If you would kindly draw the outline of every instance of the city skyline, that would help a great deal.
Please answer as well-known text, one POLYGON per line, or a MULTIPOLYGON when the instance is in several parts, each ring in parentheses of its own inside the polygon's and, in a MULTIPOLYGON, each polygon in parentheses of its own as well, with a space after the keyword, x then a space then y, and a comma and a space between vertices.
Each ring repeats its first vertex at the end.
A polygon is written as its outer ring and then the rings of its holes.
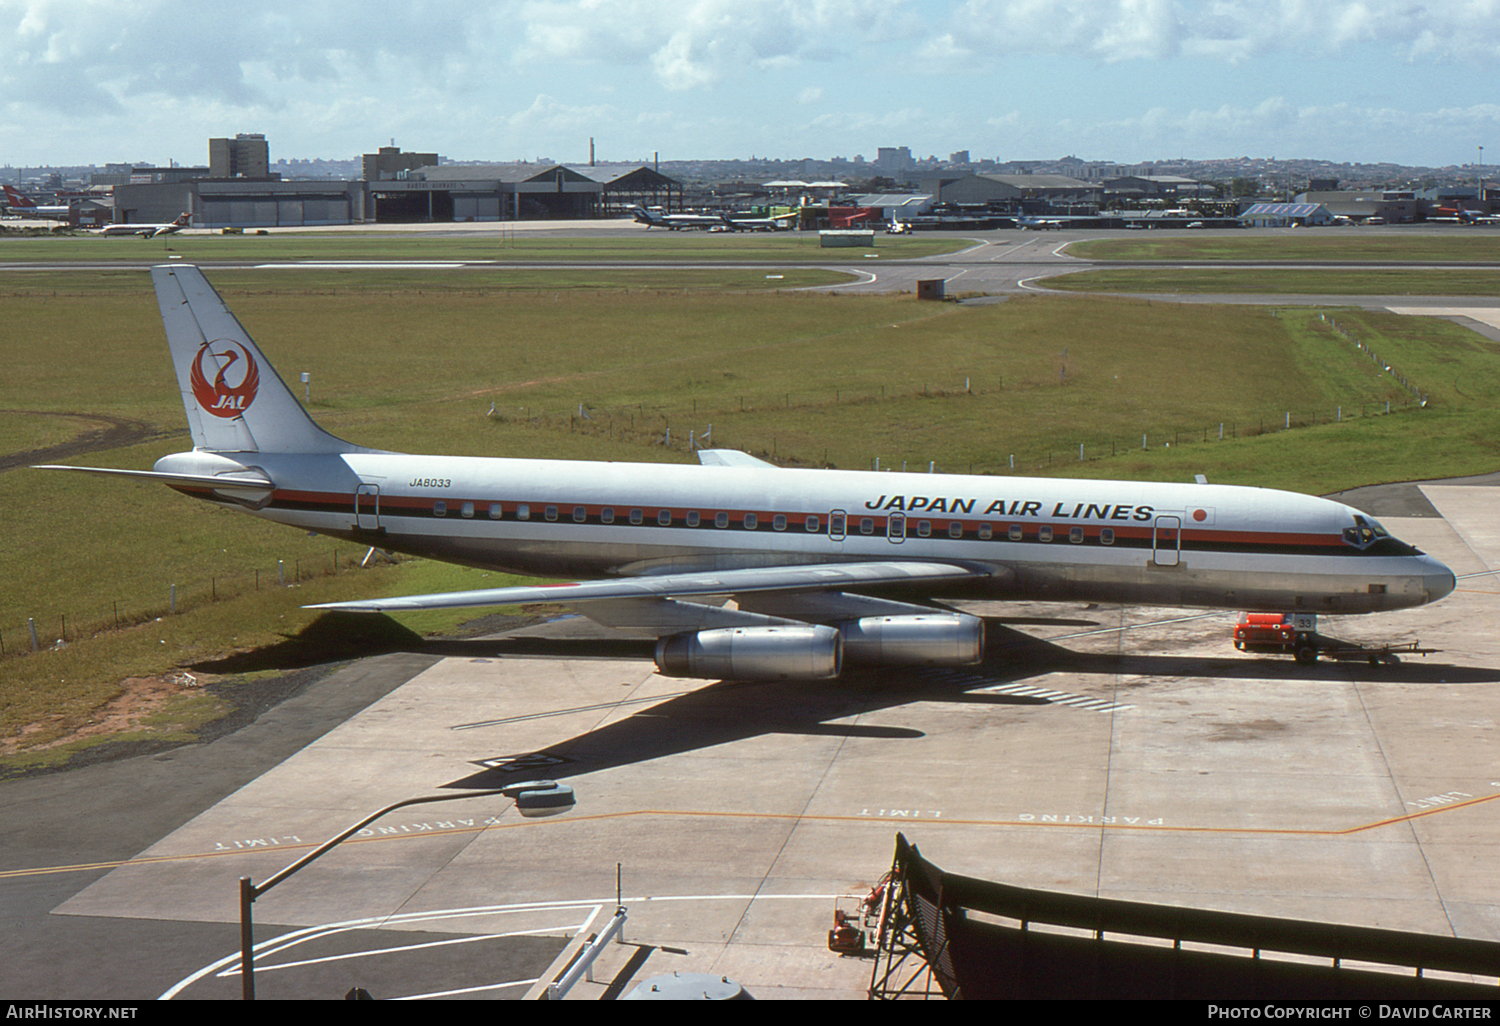
POLYGON ((0 164, 92 165, 143 158, 155 165, 207 163, 207 138, 264 132, 274 160, 351 157, 390 142, 460 160, 547 158, 585 163, 592 138, 600 161, 873 157, 880 146, 908 146, 916 158, 968 149, 974 160, 1073 156, 1130 164, 1178 155, 1198 159, 1300 155, 1311 159, 1436 167, 1472 165, 1500 122, 1500 105, 1484 101, 1500 55, 1500 7, 1488 4, 1423 8, 1390 0, 805 0, 691 0, 668 6, 636 0, 514 0, 478 8, 442 0, 343 9, 270 0, 243 11, 161 0, 102 8, 80 0, 0 0, 8 53, 0 64, 0 164))

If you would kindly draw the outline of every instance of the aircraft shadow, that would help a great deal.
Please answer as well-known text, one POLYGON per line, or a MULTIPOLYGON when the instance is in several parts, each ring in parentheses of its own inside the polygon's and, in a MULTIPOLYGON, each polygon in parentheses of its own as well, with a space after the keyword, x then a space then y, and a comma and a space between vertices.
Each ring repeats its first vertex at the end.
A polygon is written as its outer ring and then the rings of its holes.
MULTIPOLYGON (((1092 620, 988 617, 985 661, 972 667, 848 669, 837 681, 683 681, 683 691, 657 699, 600 728, 530 752, 497 754, 480 762, 480 770, 444 786, 455 788, 488 788, 519 778, 572 776, 773 734, 862 738, 897 743, 920 739, 923 733, 903 726, 845 722, 920 701, 989 705, 1046 705, 1049 698, 990 690, 1052 673, 1149 678, 1124 693, 1137 703, 1149 695, 1150 678, 1203 678, 1222 681, 1276 679, 1294 688, 1299 682, 1351 679, 1370 683, 1455 684, 1500 682, 1500 669, 1463 667, 1428 659, 1392 665, 1320 662, 1308 667, 1280 657, 1131 654, 1075 651, 1014 629, 1009 624, 1096 627, 1092 620)), ((554 623, 510 636, 469 639, 425 639, 385 616, 329 613, 274 646, 192 665, 195 671, 220 674, 287 670, 393 652, 460 658, 553 657, 651 660, 654 642, 602 630, 580 620, 573 625, 554 623)), ((524 718, 538 721, 575 711, 563 706, 524 718)), ((482 729, 483 722, 454 726, 482 729)))
MULTIPOLYGON (((989 643, 985 660, 977 666, 957 668, 888 668, 846 671, 837 681, 720 681, 668 696, 604 726, 529 752, 494 755, 476 763, 480 770, 442 786, 455 789, 492 788, 517 779, 540 778, 561 779, 774 734, 862 738, 902 744, 925 736, 921 731, 893 725, 834 722, 872 715, 915 702, 946 702, 979 705, 1046 705, 1048 698, 983 691, 1054 672, 1152 677, 1198 677, 1228 681, 1278 679, 1293 687, 1300 681, 1348 680, 1394 683, 1471 683, 1500 681, 1500 670, 1433 663, 1374 667, 1360 663, 1300 665, 1289 659, 1078 653, 986 620, 989 643)), ((576 655, 578 640, 532 638, 527 655, 576 655)), ((450 642, 470 652, 494 642, 450 642)))

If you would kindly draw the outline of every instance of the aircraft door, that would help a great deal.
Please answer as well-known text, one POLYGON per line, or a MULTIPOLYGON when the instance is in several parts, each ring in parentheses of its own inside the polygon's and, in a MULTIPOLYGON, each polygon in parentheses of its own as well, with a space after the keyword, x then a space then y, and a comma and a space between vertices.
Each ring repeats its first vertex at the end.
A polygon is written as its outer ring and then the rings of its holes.
POLYGON ((847 514, 845 510, 831 510, 828 515, 828 537, 831 543, 840 544, 845 540, 847 525, 847 514))
POLYGON ((360 484, 355 492, 355 502, 356 530, 376 531, 380 530, 379 515, 379 486, 375 484, 360 484))
POLYGON ((1179 565, 1181 540, 1181 518, 1173 515, 1156 516, 1153 525, 1153 563, 1158 566, 1170 567, 1179 565))
POLYGON ((906 519, 903 513, 893 513, 888 516, 888 541, 893 544, 899 544, 903 542, 906 534, 906 519))

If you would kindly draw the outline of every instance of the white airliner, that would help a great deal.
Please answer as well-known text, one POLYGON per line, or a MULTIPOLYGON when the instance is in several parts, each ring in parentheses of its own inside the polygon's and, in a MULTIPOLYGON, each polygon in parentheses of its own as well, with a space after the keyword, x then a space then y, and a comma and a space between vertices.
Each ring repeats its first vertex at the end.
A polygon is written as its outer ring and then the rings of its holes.
POLYGON ((67 204, 53 205, 40 205, 8 184, 0 187, 6 195, 9 211, 22 217, 59 220, 67 220, 71 211, 67 204))
POLYGON ((151 271, 194 442, 194 451, 165 456, 149 471, 51 467, 161 481, 191 497, 302 529, 457 564, 538 575, 593 577, 581 583, 497 589, 329 604, 313 608, 378 611, 562 602, 599 622, 656 636, 658 668, 667 675, 710 678, 830 678, 849 663, 965 665, 982 658, 983 621, 939 603, 960 598, 1113 602, 1324 614, 1395 610, 1441 599, 1456 585, 1449 568, 1389 535, 1374 519, 1337 502, 1275 490, 1214 485, 784 469, 729 449, 700 452, 700 466, 409 455, 369 449, 340 440, 316 426, 197 267, 164 265, 151 271))
POLYGON ((172 222, 161 224, 131 223, 121 223, 106 225, 98 230, 98 234, 106 236, 127 235, 134 235, 152 238, 177 232, 190 225, 190 214, 185 212, 172 222))
POLYGON ((629 208, 634 214, 636 223, 645 224, 648 229, 654 227, 663 227, 669 230, 704 230, 727 227, 726 219, 718 215, 680 214, 667 214, 637 206, 629 208))

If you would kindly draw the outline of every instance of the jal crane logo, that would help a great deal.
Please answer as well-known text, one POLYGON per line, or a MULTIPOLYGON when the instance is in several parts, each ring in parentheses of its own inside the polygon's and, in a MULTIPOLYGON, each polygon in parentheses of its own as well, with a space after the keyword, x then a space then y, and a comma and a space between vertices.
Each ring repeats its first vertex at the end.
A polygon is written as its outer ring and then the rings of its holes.
POLYGON ((255 400, 258 390, 260 375, 257 363, 249 351, 237 343, 222 340, 203 344, 193 362, 190 377, 191 388, 199 406, 210 414, 227 419, 241 416, 255 400), (205 356, 213 358, 209 370, 205 370, 205 356), (215 375, 211 384, 207 375, 216 368, 215 375))

